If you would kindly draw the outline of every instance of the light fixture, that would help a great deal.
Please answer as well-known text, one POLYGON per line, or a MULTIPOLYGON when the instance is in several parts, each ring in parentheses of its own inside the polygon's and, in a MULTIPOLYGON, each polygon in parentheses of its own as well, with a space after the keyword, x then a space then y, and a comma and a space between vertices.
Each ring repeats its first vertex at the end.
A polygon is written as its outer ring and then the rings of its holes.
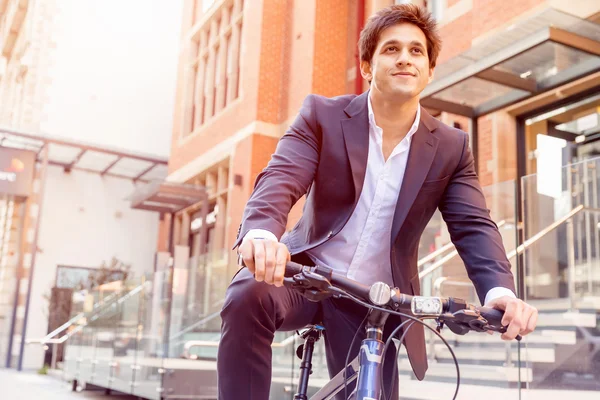
POLYGON ((528 78, 532 73, 532 71, 530 70, 527 71, 521 74, 520 75, 521 78, 524 79, 528 78))

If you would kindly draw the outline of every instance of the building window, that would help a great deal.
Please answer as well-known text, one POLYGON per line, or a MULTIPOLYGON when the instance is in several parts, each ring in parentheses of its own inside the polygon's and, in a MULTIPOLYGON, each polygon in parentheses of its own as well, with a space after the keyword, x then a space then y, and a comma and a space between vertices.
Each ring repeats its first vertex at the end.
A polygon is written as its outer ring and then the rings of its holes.
MULTIPOLYGON (((243 20, 243 0, 228 0, 215 10, 210 11, 210 16, 199 26, 193 28, 187 71, 184 120, 183 135, 185 136, 193 132, 225 108, 239 96, 240 74, 240 52, 243 20)), ((201 6, 210 8, 215 0, 195 0, 203 2, 201 6)))
POLYGON ((441 20, 443 16, 443 11, 446 6, 446 0, 395 0, 395 4, 407 4, 411 3, 428 9, 428 10, 437 21, 441 20))

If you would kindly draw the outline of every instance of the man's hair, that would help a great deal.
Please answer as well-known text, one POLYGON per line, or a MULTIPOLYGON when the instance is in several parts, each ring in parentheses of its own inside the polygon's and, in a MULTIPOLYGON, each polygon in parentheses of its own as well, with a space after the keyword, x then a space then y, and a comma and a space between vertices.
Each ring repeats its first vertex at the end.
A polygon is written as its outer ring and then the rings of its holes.
POLYGON ((400 5, 393 5, 383 9, 371 16, 362 30, 358 44, 360 57, 360 61, 366 61, 370 63, 376 49, 381 33, 386 29, 394 25, 401 23, 410 23, 416 26, 422 30, 427 40, 427 50, 430 68, 434 68, 441 48, 441 38, 438 31, 436 21, 427 10, 416 5, 412 4, 402 4, 400 5))

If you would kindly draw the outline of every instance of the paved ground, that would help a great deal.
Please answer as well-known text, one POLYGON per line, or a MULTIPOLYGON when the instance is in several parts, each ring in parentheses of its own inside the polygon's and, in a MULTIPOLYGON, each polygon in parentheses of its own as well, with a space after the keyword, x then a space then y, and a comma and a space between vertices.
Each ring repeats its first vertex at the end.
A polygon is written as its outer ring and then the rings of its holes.
POLYGON ((119 396, 113 395, 108 397, 102 392, 85 391, 78 393, 71 391, 71 385, 55 377, 49 376, 39 375, 34 372, 17 372, 13 370, 0 369, 0 398, 3 400, 95 400, 104 399, 124 400, 134 399, 134 397, 128 396, 119 396))
MULTIPOLYGON (((0 399, 5 400, 132 400, 136 397, 112 394, 109 398, 101 391, 85 391, 77 393, 71 391, 71 386, 58 377, 38 375, 34 372, 17 372, 13 370, 0 369, 0 399)), ((402 399, 421 400, 444 400, 452 398, 455 384, 431 383, 418 382, 404 379, 400 382, 406 394, 402 399)), ((462 385, 458 400, 472 400, 484 398, 488 400, 518 400, 518 392, 513 389, 485 388, 471 385, 462 385)), ((599 400, 600 396, 599 392, 577 391, 524 390, 521 400, 563 400, 570 397, 580 400, 599 400)))

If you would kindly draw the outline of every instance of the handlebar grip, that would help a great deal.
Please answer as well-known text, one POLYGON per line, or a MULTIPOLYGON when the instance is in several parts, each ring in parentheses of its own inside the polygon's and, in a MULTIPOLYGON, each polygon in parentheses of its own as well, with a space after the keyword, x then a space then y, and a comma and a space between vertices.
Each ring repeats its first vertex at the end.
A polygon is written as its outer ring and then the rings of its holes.
MULTIPOLYGON (((500 328, 500 332, 504 332, 506 328, 501 322, 504 315, 504 311, 498 310, 493 308, 485 307, 479 307, 480 314, 487 320, 489 325, 494 326, 500 328)), ((521 335, 517 335, 515 339, 519 341, 523 339, 521 335)))
POLYGON ((285 276, 292 276, 302 272, 302 270, 304 266, 300 264, 293 262, 289 261, 291 262, 286 263, 285 276))
POLYGON ((482 316, 487 320, 489 325, 491 325, 499 327, 503 326, 501 321, 504 315, 504 312, 500 310, 488 307, 477 307, 482 316))

